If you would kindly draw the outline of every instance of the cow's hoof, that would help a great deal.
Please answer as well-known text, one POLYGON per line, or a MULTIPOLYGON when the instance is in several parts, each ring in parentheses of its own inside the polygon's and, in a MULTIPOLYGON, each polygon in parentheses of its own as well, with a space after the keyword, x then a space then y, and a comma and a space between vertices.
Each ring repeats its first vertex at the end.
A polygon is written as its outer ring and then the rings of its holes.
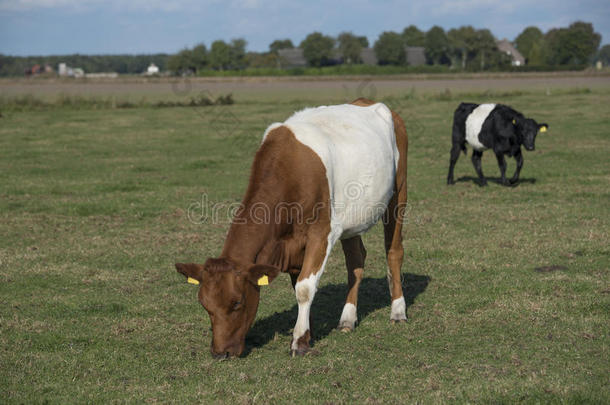
POLYGON ((310 351, 310 347, 311 335, 308 329, 301 337, 291 343, 291 357, 302 356, 306 355, 310 351), (296 349, 294 348, 296 345, 296 349))
POLYGON ((310 348, 301 348, 297 349, 292 349, 290 353, 291 357, 293 357, 293 358, 298 356, 301 357, 306 355, 310 353, 311 352, 310 348))
POLYGON ((486 187, 488 184, 486 180, 482 180, 484 181, 479 181, 479 186, 482 187, 486 187))
POLYGON ((355 326, 355 322, 347 321, 349 320, 345 320, 341 322, 340 322, 336 329, 340 330, 342 332, 350 332, 354 330, 355 326))
POLYGON ((447 185, 453 185, 455 184, 455 180, 451 179, 448 179, 447 181, 447 185))
POLYGON ((294 358, 298 356, 298 357, 311 356, 316 356, 320 354, 321 353, 317 350, 309 348, 305 349, 307 350, 299 350, 301 349, 295 350, 291 350, 290 355, 294 358))
POLYGON ((390 320, 391 324, 395 325, 396 324, 400 324, 407 323, 407 319, 392 319, 390 320))

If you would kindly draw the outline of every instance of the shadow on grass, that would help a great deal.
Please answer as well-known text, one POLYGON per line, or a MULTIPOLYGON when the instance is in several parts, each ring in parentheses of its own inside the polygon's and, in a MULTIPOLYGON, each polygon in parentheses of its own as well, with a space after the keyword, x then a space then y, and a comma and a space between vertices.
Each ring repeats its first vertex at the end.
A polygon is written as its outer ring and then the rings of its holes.
MULTIPOLYGON (((313 317, 312 322, 313 342, 326 337, 337 327, 347 293, 347 283, 326 285, 319 289, 316 293, 311 311, 313 317)), ((290 309, 276 313, 266 318, 256 321, 246 337, 246 349, 243 355, 247 356, 253 348, 262 347, 272 339, 276 333, 290 335, 297 318, 298 307, 295 303, 290 309)), ((383 278, 363 278, 359 289, 358 308, 358 317, 359 321, 363 320, 367 315, 376 310, 384 307, 388 307, 388 323, 390 312, 390 298, 387 280, 383 278)), ((402 273, 403 294, 405 298, 407 309, 413 304, 416 297, 425 291, 431 279, 427 276, 408 273, 402 273)))
MULTIPOLYGON (((468 176, 462 176, 464 177, 457 178, 456 182, 472 182, 477 185, 479 185, 479 181, 478 177, 468 176)), ((515 187, 519 185, 519 184, 523 183, 536 184, 536 178, 520 178, 518 182, 509 186, 515 187)), ((501 185, 501 177, 486 177, 487 182, 492 182, 501 185)))

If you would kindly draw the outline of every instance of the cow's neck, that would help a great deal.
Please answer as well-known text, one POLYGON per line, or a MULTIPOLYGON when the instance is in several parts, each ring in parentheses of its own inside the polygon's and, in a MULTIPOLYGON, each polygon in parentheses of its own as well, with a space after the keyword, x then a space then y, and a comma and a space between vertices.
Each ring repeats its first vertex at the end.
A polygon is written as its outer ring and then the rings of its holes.
POLYGON ((278 229, 274 215, 274 210, 278 203, 273 196, 275 193, 267 188, 260 185, 256 190, 248 190, 240 209, 234 218, 227 235, 222 253, 222 256, 248 263, 254 263, 258 255, 265 245, 277 239, 278 229))

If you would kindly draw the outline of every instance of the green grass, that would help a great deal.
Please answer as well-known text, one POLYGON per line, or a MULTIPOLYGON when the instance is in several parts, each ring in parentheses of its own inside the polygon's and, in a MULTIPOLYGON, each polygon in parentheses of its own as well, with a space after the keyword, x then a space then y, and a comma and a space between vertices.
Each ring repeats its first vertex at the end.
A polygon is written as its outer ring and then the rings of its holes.
MULTIPOLYGON (((285 275, 263 290, 257 320, 248 337, 248 356, 226 362, 215 362, 209 354, 210 322, 196 298, 196 289, 173 270, 174 261, 199 261, 219 253, 229 224, 228 211, 243 195, 251 161, 265 127, 312 102, 293 100, 291 95, 251 102, 201 108, 60 109, 3 112, 0 122, 0 393, 1 403, 79 402, 318 403, 608 403, 610 284, 609 218, 610 198, 608 90, 553 91, 551 96, 523 89, 506 93, 434 94, 409 93, 385 100, 403 115, 410 133, 408 225, 405 230, 406 259, 403 268, 409 323, 391 326, 380 226, 363 237, 369 253, 359 301, 359 325, 351 335, 335 331, 344 297, 346 276, 340 247, 334 249, 313 306, 315 354, 303 358, 289 359, 288 352, 296 311, 294 295, 285 275), (476 187, 470 158, 461 156, 456 168, 457 185, 446 187, 452 113, 459 101, 493 101, 506 102, 551 127, 537 138, 537 151, 526 153, 521 185, 506 189, 491 180, 488 188, 476 187), (217 208, 216 221, 204 221, 200 206, 213 205, 217 208), (536 271, 541 266, 561 266, 552 271, 536 271)), ((499 177, 495 159, 489 151, 483 156, 484 171, 489 178, 499 177)), ((343 101, 341 93, 335 99, 319 98, 317 105, 343 101)))

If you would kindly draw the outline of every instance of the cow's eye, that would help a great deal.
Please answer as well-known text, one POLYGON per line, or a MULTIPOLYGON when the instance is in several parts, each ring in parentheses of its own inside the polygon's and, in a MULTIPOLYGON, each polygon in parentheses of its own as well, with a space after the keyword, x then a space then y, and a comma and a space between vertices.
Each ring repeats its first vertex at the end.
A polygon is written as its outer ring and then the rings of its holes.
POLYGON ((235 301, 233 304, 232 309, 235 310, 239 309, 241 306, 242 302, 240 301, 235 301))

